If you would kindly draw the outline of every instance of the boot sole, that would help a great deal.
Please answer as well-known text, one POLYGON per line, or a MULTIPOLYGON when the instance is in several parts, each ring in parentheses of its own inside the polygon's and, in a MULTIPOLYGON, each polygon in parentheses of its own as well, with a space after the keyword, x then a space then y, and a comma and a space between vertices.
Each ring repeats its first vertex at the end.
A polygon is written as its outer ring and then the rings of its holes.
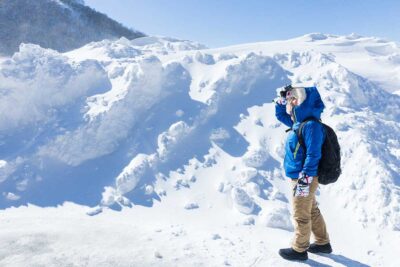
POLYGON ((304 261, 308 260, 308 257, 303 258, 299 259, 301 258, 295 258, 297 259, 287 257, 285 254, 281 254, 279 251, 279 255, 283 258, 290 261, 304 261))
POLYGON ((321 253, 328 254, 332 253, 332 249, 331 251, 318 251, 306 250, 310 253, 317 254, 317 253, 321 253))

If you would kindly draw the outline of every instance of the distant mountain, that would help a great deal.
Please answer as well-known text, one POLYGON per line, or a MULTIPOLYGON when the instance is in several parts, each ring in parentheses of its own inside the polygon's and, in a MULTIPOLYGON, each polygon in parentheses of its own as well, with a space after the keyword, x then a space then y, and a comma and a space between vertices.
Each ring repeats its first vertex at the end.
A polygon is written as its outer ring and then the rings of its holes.
POLYGON ((84 1, 68 0, 1 0, 0 5, 0 54, 10 55, 17 51, 21 43, 32 43, 37 44, 45 48, 50 48, 62 52, 68 51, 82 46, 93 41, 99 41, 105 39, 113 39, 124 37, 131 39, 145 36, 143 33, 127 28, 103 14, 83 5, 84 1))

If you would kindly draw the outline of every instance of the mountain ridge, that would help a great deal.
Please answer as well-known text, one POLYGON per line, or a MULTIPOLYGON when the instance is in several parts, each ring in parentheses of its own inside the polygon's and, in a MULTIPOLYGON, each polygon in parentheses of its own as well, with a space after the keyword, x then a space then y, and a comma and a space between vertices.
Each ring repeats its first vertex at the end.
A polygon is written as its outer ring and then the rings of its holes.
POLYGON ((104 39, 116 39, 122 37, 132 39, 145 36, 143 33, 130 29, 102 14, 82 4, 83 2, 72 0, 11 0, 5 0, 0 2, 0 26, 0 38, 2 41, 0 45, 0 53, 8 56, 17 51, 21 43, 32 43, 37 44, 45 48, 49 48, 63 52, 75 49, 93 41, 100 41, 104 39))

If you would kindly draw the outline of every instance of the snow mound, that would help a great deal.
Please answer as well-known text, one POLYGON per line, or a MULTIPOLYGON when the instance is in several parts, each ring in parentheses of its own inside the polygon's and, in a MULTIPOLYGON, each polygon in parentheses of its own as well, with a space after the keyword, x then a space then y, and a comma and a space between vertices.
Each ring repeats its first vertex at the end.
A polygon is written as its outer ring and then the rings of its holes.
POLYGON ((44 206, 57 205, 67 200, 96 207, 87 214, 94 215, 109 208, 117 210, 136 205, 150 207, 174 204, 180 210, 199 208, 195 213, 204 209, 217 210, 237 210, 234 221, 247 225, 260 224, 273 228, 291 230, 289 207, 290 192, 281 168, 284 152, 285 127, 275 120, 273 100, 276 96, 276 89, 291 82, 296 85, 317 86, 326 105, 322 119, 336 130, 342 147, 343 175, 336 184, 321 188, 322 194, 336 199, 335 204, 355 214, 353 220, 365 226, 372 225, 396 230, 400 229, 399 207, 400 199, 399 157, 400 146, 398 139, 400 112, 400 96, 386 91, 377 83, 352 70, 354 65, 347 62, 343 57, 350 47, 357 55, 365 53, 395 65, 398 47, 385 41, 364 37, 311 34, 297 39, 300 46, 293 50, 293 40, 217 49, 207 49, 198 43, 162 37, 146 37, 130 41, 124 38, 91 43, 79 49, 63 54, 34 45, 22 44, 18 53, 0 62, 0 119, 1 149, 0 181, 2 185, 0 207, 33 203, 44 206))
POLYGON ((255 205, 253 201, 243 189, 239 188, 233 188, 231 192, 231 196, 235 207, 238 211, 244 214, 250 214, 254 211, 255 205))
POLYGON ((329 38, 330 36, 325 34, 319 33, 310 33, 312 34, 308 34, 302 37, 307 40, 308 38, 308 41, 316 41, 325 40, 329 38))
POLYGON ((268 227, 282 229, 290 231, 293 231, 294 228, 291 222, 291 215, 288 210, 287 208, 279 207, 281 208, 276 208, 260 214, 260 219, 262 224, 268 227))
POLYGON ((18 53, 8 60, 2 62, 0 67, 1 95, 1 104, 0 131, 7 132, 25 127, 37 123, 44 125, 50 121, 59 114, 65 113, 69 116, 73 115, 78 104, 84 108, 87 95, 95 94, 103 92, 110 88, 107 76, 101 65, 94 61, 84 61, 74 64, 69 63, 67 58, 54 51, 43 49, 36 45, 22 44, 18 53), (13 112, 7 112, 10 110, 16 110, 13 112))

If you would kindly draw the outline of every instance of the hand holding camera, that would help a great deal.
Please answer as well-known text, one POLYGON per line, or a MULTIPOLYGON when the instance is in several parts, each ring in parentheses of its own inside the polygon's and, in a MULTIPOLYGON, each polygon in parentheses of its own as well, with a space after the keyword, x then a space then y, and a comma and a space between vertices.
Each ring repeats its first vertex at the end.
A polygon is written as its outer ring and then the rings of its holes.
POLYGON ((294 88, 293 89, 292 85, 288 85, 284 87, 284 90, 280 91, 280 95, 281 97, 286 99, 290 94, 290 93, 294 88))
POLYGON ((283 90, 280 91, 280 96, 273 100, 276 104, 282 105, 286 105, 287 104, 287 100, 290 95, 290 93, 293 88, 291 85, 286 85, 283 90))

